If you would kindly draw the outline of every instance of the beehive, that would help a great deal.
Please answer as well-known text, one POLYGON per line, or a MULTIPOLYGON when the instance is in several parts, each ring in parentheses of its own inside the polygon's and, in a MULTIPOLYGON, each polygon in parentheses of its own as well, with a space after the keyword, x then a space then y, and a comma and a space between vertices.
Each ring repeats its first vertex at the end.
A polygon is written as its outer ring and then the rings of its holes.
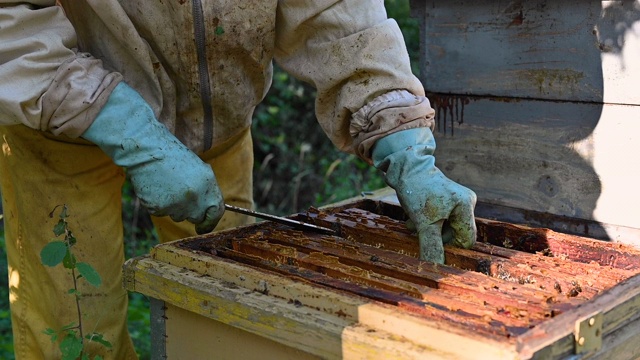
POLYGON ((574 355, 611 356, 622 359, 640 357, 640 350, 634 345, 640 336, 637 332, 639 314, 635 311, 640 304, 640 252, 628 246, 496 221, 477 219, 479 242, 470 250, 446 247, 446 266, 419 261, 417 237, 406 228, 404 213, 397 204, 365 199, 322 210, 312 209, 293 218, 336 229, 336 236, 304 232, 268 221, 224 232, 181 240, 154 248, 149 257, 130 261, 125 267, 126 287, 178 307, 297 350, 295 358, 305 356, 325 358, 560 359, 574 355))

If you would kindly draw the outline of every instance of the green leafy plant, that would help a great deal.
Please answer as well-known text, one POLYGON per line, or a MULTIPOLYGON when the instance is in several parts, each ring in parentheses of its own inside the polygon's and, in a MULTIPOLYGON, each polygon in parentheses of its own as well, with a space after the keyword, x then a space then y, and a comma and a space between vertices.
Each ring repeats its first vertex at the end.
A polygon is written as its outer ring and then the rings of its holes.
MULTIPOLYGON (((67 293, 75 297, 78 321, 67 325, 58 330, 48 328, 43 332, 49 336, 53 342, 57 342, 62 355, 62 360, 91 359, 85 351, 85 341, 98 343, 107 348, 113 346, 99 333, 93 332, 85 334, 83 327, 81 305, 82 294, 78 287, 78 282, 83 279, 93 286, 99 288, 102 284, 102 279, 96 270, 88 263, 78 261, 72 251, 72 247, 76 244, 77 240, 69 228, 67 220, 68 216, 68 210, 66 205, 62 205, 58 221, 52 230, 56 237, 43 248, 40 254, 42 265, 53 267, 60 265, 69 270, 73 281, 73 286, 67 293), (62 241, 57 239, 63 235, 62 241)), ((48 215, 52 218, 58 206, 48 215)), ((92 359, 101 360, 102 356, 96 356, 92 359)))

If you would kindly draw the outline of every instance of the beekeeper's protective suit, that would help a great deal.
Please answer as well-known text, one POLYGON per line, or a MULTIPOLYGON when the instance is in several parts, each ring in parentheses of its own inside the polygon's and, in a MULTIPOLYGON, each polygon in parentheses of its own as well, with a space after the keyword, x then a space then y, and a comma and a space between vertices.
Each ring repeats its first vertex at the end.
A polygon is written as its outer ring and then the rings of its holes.
POLYGON ((100 288, 81 287, 85 328, 100 333, 115 346, 111 351, 98 350, 107 358, 124 359, 136 357, 126 329, 126 294, 121 285, 123 246, 121 214, 121 189, 126 171, 140 199, 152 213, 162 241, 185 237, 202 232, 243 224, 247 218, 223 213, 223 202, 252 208, 251 172, 253 159, 250 123, 255 106, 263 99, 271 83, 273 58, 289 73, 317 88, 316 111, 321 126, 338 149, 353 152, 383 171, 419 232, 422 259, 444 262, 440 228, 446 218, 452 225, 455 244, 468 247, 475 241, 474 193, 448 179, 434 166, 433 115, 421 84, 412 74, 402 35, 395 21, 387 19, 383 1, 289 0, 193 0, 171 1, 116 0, 61 0, 46 0, 19 2, 0 0, 0 125, 2 138, 1 185, 10 276, 10 296, 16 355, 18 359, 58 358, 57 346, 41 331, 47 328, 57 329, 77 320, 74 299, 65 292, 72 287, 69 275, 62 269, 44 267, 39 260, 40 250, 51 240, 54 221, 47 216, 56 205, 67 204, 71 215, 68 219, 78 241, 75 251, 77 258, 93 265, 105 281, 100 288))

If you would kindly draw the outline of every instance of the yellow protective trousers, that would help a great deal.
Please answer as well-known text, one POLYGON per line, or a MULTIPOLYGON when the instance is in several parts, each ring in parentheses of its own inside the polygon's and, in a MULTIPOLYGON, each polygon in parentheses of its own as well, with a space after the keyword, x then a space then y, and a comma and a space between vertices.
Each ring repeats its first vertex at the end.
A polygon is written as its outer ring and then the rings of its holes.
MULTIPOLYGON (((78 315, 74 296, 67 293, 74 286, 70 271, 60 266, 48 267, 41 264, 40 253, 43 247, 54 238, 53 227, 58 220, 59 208, 51 218, 50 214, 56 206, 66 204, 68 208, 68 223, 78 242, 72 249, 78 260, 92 265, 102 277, 102 285, 96 288, 83 281, 79 281, 83 329, 85 334, 93 332, 101 333, 114 346, 109 351, 101 346, 88 347, 91 354, 100 354, 106 359, 138 359, 126 327, 127 294, 122 285, 122 269, 124 254, 121 193, 125 175, 99 148, 81 139, 58 137, 20 125, 0 127, 2 153, 0 157, 0 180, 3 205, 5 237, 8 259, 11 315, 16 359, 59 359, 61 355, 56 344, 43 331, 48 328, 57 330, 72 323, 78 324, 78 315)), ((212 165, 226 203, 252 208, 252 177, 253 153, 251 135, 248 129, 200 156, 212 165)), ((173 240, 194 235, 194 226, 188 222, 174 223, 167 217, 153 219, 161 241, 173 240)), ((227 212, 216 229, 238 226, 248 222, 249 217, 227 212)))

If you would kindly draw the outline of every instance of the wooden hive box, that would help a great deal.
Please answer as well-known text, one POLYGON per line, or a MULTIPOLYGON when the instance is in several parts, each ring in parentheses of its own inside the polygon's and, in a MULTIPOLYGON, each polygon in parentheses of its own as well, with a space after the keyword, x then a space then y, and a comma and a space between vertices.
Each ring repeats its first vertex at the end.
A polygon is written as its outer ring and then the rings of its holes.
POLYGON ((405 214, 397 204, 365 198, 320 210, 314 209, 292 217, 336 230, 336 236, 303 232, 267 221, 215 234, 189 238, 155 247, 149 256, 130 260, 125 264, 125 287, 160 301, 153 345, 158 358, 211 358, 302 359, 311 358, 340 359, 574 359, 581 358, 634 359, 640 357, 640 312, 640 252, 629 246, 535 228, 478 218, 479 241, 470 251, 446 246, 446 266, 418 261, 417 237, 405 228, 405 214))
POLYGON ((543 0, 518 1, 504 0, 411 0, 411 10, 420 27, 420 76, 436 113, 436 164, 450 178, 474 190, 481 201, 475 213, 483 217, 533 224, 554 229, 563 226, 563 231, 611 241, 624 241, 640 246, 640 192, 634 190, 640 179, 640 134, 640 1, 578 0, 551 1, 543 0), (546 214, 563 216, 572 219, 571 223, 555 223, 546 214))

